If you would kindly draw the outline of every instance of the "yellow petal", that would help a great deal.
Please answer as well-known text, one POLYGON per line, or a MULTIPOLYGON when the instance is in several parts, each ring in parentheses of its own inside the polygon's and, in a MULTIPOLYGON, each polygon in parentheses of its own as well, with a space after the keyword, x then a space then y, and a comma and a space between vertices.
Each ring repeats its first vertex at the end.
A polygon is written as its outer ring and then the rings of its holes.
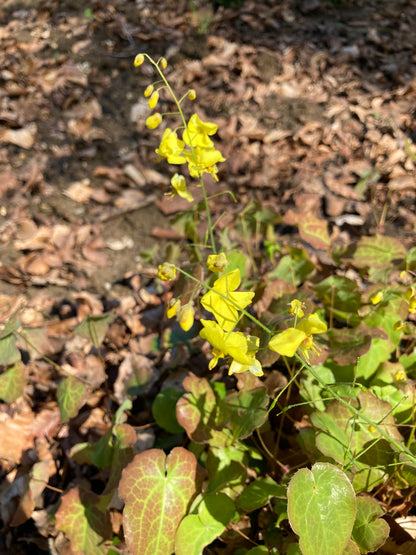
POLYGON ((298 323, 297 328, 302 331, 307 335, 323 333, 327 330, 327 325, 323 322, 322 322, 317 314, 314 313, 309 315, 303 319, 298 323))
POLYGON ((274 351, 280 354, 280 355, 292 357, 303 341, 307 336, 304 332, 298 329, 294 328, 289 328, 276 335, 270 340, 269 344, 269 348, 274 351))
POLYGON ((181 327, 184 331, 189 331, 193 325, 194 321, 194 309, 192 305, 188 304, 183 307, 180 311, 179 318, 179 323, 181 327))

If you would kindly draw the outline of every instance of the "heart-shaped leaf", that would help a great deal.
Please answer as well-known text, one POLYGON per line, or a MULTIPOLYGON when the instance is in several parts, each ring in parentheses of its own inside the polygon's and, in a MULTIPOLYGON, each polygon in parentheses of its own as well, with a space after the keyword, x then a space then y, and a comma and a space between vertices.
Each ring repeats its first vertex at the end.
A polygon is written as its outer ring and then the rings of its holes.
POLYGON ((369 267, 378 269, 387 268, 391 265, 393 261, 401 261, 406 255, 406 249, 399 240, 392 237, 378 235, 370 237, 362 237, 359 241, 355 252, 353 256, 353 262, 356 267, 361 268, 365 268, 369 267))
POLYGON ((183 519, 177 531, 175 541, 175 555, 200 555, 204 547, 208 545, 224 532, 225 529, 235 514, 234 502, 224 493, 210 493, 202 496, 202 500, 198 507, 198 515, 189 515, 183 519))
POLYGON ((295 533, 299 535, 299 544, 303 555, 342 555, 350 538, 354 523, 356 511, 356 501, 354 489, 347 477, 340 469, 328 463, 317 463, 309 470, 305 468, 295 473, 288 486, 288 514, 290 524, 295 533))
POLYGON ((56 528, 64 532, 71 542, 72 552, 75 555, 104 555, 107 551, 103 540, 111 538, 111 525, 109 517, 103 506, 110 501, 80 487, 75 487, 63 496, 61 504, 56 514, 56 528))
POLYGON ((120 497, 125 501, 125 507, 123 513, 123 522, 127 544, 132 555, 167 555, 174 551, 175 534, 179 524, 186 513, 188 506, 199 486, 197 474, 197 462, 195 456, 184 448, 178 447, 173 449, 167 457, 163 451, 158 449, 150 449, 136 456, 133 460, 124 470, 120 481, 119 490, 120 497))
POLYGON ((389 534, 389 526, 387 522, 379 517, 383 515, 383 511, 377 501, 370 497, 357 497, 357 513, 352 534, 352 538, 358 546, 361 553, 374 552, 385 542, 389 534))
POLYGON ((259 478, 251 482, 244 490, 238 498, 236 502, 238 507, 247 512, 251 512, 262 507, 273 497, 286 498, 286 488, 279 484, 269 477, 259 478))

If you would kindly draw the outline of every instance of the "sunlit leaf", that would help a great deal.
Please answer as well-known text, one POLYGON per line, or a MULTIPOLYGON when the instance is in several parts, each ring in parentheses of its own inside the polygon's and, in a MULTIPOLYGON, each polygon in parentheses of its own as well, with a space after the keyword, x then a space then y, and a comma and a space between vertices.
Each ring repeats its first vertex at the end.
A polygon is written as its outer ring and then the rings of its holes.
POLYGON ((197 464, 195 456, 184 448, 178 447, 173 449, 167 457, 162 450, 150 449, 136 456, 133 460, 124 470, 120 481, 119 490, 120 497, 125 501, 125 507, 123 513, 123 524, 127 543, 132 555, 165 555, 173 552, 176 531, 180 522, 185 515, 189 504, 198 489, 197 464))
POLYGON ((352 538, 358 546, 361 553, 374 552, 384 544, 389 534, 389 526, 387 522, 379 517, 383 516, 383 511, 378 502, 371 497, 357 497, 357 512, 352 534, 352 538))
POLYGON ((22 362, 18 361, 12 366, 0 374, 0 399, 7 403, 12 403, 23 394, 26 383, 26 369, 22 362))
POLYGON ((198 508, 198 515, 194 514, 186 516, 181 523, 177 531, 175 541, 175 555, 198 555, 202 553, 204 547, 208 545, 216 539, 225 529, 235 514, 235 508, 231 499, 223 493, 212 493, 208 494, 204 494, 198 508))
POLYGON ((104 507, 109 501, 91 492, 76 486, 62 497, 60 506, 56 514, 56 528, 64 532, 70 541, 73 555, 101 555, 106 553, 107 549, 104 544, 104 540, 111 538, 111 525, 109 517, 104 507))
POLYGON ((267 417, 267 409, 269 398, 265 387, 248 390, 242 390, 237 393, 233 393, 227 396, 222 402, 224 409, 224 413, 229 417, 232 432, 235 439, 242 439, 250 435, 254 430, 262 425, 267 417))
POLYGON ((304 468, 295 473, 288 486, 288 512, 290 524, 295 533, 299 535, 299 544, 303 555, 342 555, 351 535, 356 513, 356 500, 353 488, 346 475, 338 468, 328 463, 316 463, 311 470, 304 468))
POLYGON ((18 329, 20 325, 19 319, 13 318, 8 321, 3 329, 0 334, 0 365, 9 365, 15 363, 21 359, 21 355, 16 345, 16 338, 15 333, 18 329))
POLYGON ((59 385, 56 393, 62 422, 67 422, 72 418, 77 415, 80 408, 84 404, 87 391, 86 386, 79 380, 72 376, 70 376, 63 379, 59 385))

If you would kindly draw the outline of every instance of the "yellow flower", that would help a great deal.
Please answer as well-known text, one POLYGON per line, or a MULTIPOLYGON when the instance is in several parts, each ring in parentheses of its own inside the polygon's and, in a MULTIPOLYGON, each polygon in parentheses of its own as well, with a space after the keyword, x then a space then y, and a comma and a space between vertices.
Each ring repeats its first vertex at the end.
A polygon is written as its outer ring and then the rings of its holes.
POLYGON ((160 113, 156 112, 156 113, 150 116, 146 119, 146 127, 150 129, 154 129, 158 127, 162 121, 162 116, 160 113))
POLYGON ((145 59, 143 54, 139 53, 141 54, 137 54, 134 60, 134 66, 137 67, 138 67, 143 64, 144 60, 145 59))
POLYGON ((416 313, 416 295, 413 295, 409 300, 408 311, 413 314, 416 313))
POLYGON ((383 297, 383 290, 382 292, 381 290, 375 293, 374 293, 370 296, 370 300, 373 305, 379 304, 382 301, 383 297))
MULTIPOLYGON (((258 338, 250 336, 246 337, 242 332, 226 332, 214 321, 201 319, 203 328, 200 332, 200 336, 211 344, 213 357, 209 364, 210 371, 217 365, 219 358, 223 358, 228 355, 233 359, 231 364, 229 373, 243 372, 248 370, 253 372, 259 372, 261 366, 254 356, 258 349, 258 338)), ((257 373, 256 375, 262 375, 257 373)))
POLYGON ((215 134, 218 128, 218 125, 208 122, 204 122, 199 118, 197 114, 193 114, 190 119, 187 126, 183 134, 183 140, 190 146, 194 147, 211 148, 213 147, 213 143, 209 136, 215 134))
POLYGON ((176 194, 182 198, 186 199, 189 202, 193 202, 194 199, 192 195, 188 190, 186 184, 185 177, 177 173, 171 178, 171 183, 173 191, 172 195, 176 194))
POLYGON ((184 331, 189 331, 193 325, 194 321, 194 314, 195 314, 193 306, 189 303, 182 308, 181 309, 179 315, 179 323, 181 327, 184 331))
POLYGON ((158 63, 163 70, 166 69, 167 65, 167 60, 163 57, 160 58, 158 63))
POLYGON ((216 163, 225 161, 225 160, 220 151, 216 150, 213 148, 204 148, 197 146, 194 150, 194 154, 191 152, 184 152, 183 156, 187 159, 190 175, 197 178, 201 177, 203 173, 210 173, 215 181, 219 181, 217 175, 218 169, 216 163))
POLYGON ((158 272, 157 277, 163 281, 168 281, 173 280, 176 276, 176 269, 174 265, 169 263, 165 263, 163 264, 158 266, 158 272))
POLYGON ((304 315, 304 313, 302 309, 302 302, 296 299, 295 299, 290 302, 290 307, 289 311, 288 311, 290 315, 294 315, 298 318, 302 318, 304 315))
POLYGON ((195 100, 196 96, 196 91, 194 89, 190 89, 188 92, 187 96, 189 100, 195 100))
POLYGON ((269 341, 269 348, 274 351, 284 356, 292 357, 300 346, 301 347, 306 358, 308 358, 308 351, 311 350, 316 353, 318 352, 313 342, 313 335, 322 333, 327 330, 326 324, 320 320, 317 314, 311 314, 300 321, 295 328, 291 327, 276 335, 269 341))
POLYGON ((169 302, 167 307, 166 314, 168 318, 171 318, 177 315, 180 310, 181 306, 181 303, 179 299, 172 298, 169 302))
POLYGON ((239 314, 238 310, 244 309, 251 301, 254 296, 254 292, 234 292, 239 287, 241 280, 239 268, 234 270, 224 275, 215 281, 212 290, 208 291, 201 299, 202 306, 207 310, 213 313, 218 323, 223 330, 230 331, 234 328, 239 318, 239 314))
POLYGON ((148 107, 152 109, 157 105, 159 99, 159 95, 158 91, 154 91, 151 96, 148 102, 148 107))
POLYGON ((149 85, 145 90, 144 93, 144 97, 148 97, 153 93, 154 87, 153 85, 149 85))
POLYGON ((229 263, 224 252, 219 254, 213 254, 208 256, 207 261, 207 266, 210 271, 215 272, 222 272, 227 267, 229 263))
POLYGON ((156 153, 159 155, 160 159, 167 158, 167 161, 171 164, 181 164, 186 161, 182 153, 185 145, 183 141, 179 140, 175 131, 173 131, 168 127, 164 132, 161 142, 158 149, 156 149, 156 153))

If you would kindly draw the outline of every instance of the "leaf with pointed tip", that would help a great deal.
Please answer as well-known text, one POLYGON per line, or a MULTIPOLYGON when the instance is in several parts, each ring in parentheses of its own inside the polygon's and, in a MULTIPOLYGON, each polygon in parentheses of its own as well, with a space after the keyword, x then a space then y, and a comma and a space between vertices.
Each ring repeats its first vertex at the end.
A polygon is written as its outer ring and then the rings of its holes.
POLYGON ((179 524, 184 516, 193 497, 199 488, 199 482, 197 474, 197 462, 195 457, 192 453, 181 447, 175 447, 167 457, 163 451, 158 449, 150 449, 136 456, 130 464, 123 471, 119 486, 119 495, 125 502, 123 514, 123 522, 127 544, 133 555, 164 555, 172 553, 174 549, 175 535, 179 524))
POLYGON ((209 493, 203 495, 201 502, 198 507, 198 514, 187 515, 180 524, 176 534, 175 543, 175 555, 200 555, 205 547, 214 541, 219 535, 223 533, 226 527, 234 516, 236 512, 233 501, 224 493, 209 493))
POLYGON ((75 487, 65 494, 62 498, 61 504, 56 514, 56 528, 64 532, 71 542, 72 552, 75 555, 104 555, 107 551, 103 540, 111 538, 111 524, 108 513, 105 510, 105 505, 108 504, 108 500, 80 487, 75 487))
POLYGON ((383 516, 383 511, 378 502, 374 499, 370 497, 357 497, 357 513, 352 534, 352 538, 358 546, 361 553, 374 552, 383 545, 389 535, 389 526, 387 522, 379 517, 383 516))
POLYGON ((57 399, 61 415, 61 419, 63 423, 68 422, 71 418, 76 416, 81 406, 84 404, 87 390, 85 385, 74 377, 70 376, 62 380, 57 389, 57 399))
POLYGON ((13 366, 3 372, 0 376, 0 399, 7 403, 11 403, 20 397, 23 393, 26 382, 26 371, 23 362, 17 361, 13 366))
POLYGON ((313 213, 309 213, 303 214, 299 222, 299 234, 301 238, 312 246, 312 248, 326 250, 330 245, 330 240, 328 232, 328 225, 326 220, 318 219, 313 213))
POLYGON ((249 390, 242 390, 236 393, 233 393, 227 396, 222 403, 224 413, 228 415, 231 426, 232 433, 234 439, 242 439, 248 437, 254 430, 262 425, 268 416, 267 407, 269 401, 269 397, 265 387, 261 387, 249 390))
POLYGON ((109 314, 97 315, 87 315, 79 325, 75 327, 74 332, 87 339, 98 349, 104 338, 110 323, 115 319, 115 315, 110 313, 109 314))
POLYGON ((311 470, 304 468, 295 473, 288 486, 288 514, 290 524, 295 533, 299 535, 299 544, 303 555, 342 555, 349 541, 353 527, 356 513, 356 499, 354 490, 346 475, 338 468, 328 463, 316 463, 311 470))
POLYGON ((258 478, 250 483, 244 490, 236 501, 238 507, 247 512, 251 512, 262 507, 273 497, 277 497, 286 499, 286 488, 279 484, 269 477, 258 478))

